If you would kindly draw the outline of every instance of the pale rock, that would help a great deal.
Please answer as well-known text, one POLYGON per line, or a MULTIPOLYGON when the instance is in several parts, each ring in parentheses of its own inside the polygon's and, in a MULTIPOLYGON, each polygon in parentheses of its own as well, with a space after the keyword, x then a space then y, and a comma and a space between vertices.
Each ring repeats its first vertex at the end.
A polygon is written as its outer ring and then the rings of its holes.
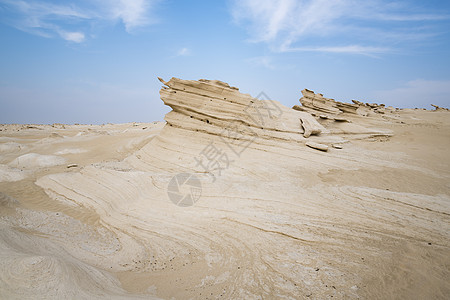
POLYGON ((303 136, 306 138, 310 137, 311 135, 315 135, 320 134, 322 130, 321 127, 322 126, 317 126, 318 123, 317 122, 313 117, 307 117, 300 119, 304 132, 303 136))
POLYGON ((53 155, 43 155, 35 153, 28 153, 18 157, 8 164, 13 167, 28 168, 50 167, 51 166, 61 165, 65 163, 65 159, 61 157, 53 155))
POLYGON ((329 147, 326 145, 310 141, 309 141, 305 143, 307 144, 306 145, 311 148, 327 152, 329 147))
POLYGON ((272 139, 288 141, 302 141, 302 133, 306 136, 326 132, 325 128, 312 117, 310 113, 290 109, 275 100, 261 100, 254 98, 247 94, 240 93, 238 89, 220 81, 212 80, 201 80, 197 81, 174 78, 167 82, 160 78, 158 79, 167 86, 162 88, 160 92, 161 98, 166 105, 170 106, 173 110, 166 115, 165 119, 169 126, 195 132, 202 132, 227 139, 229 135, 229 129, 234 128, 242 139, 252 139, 257 136, 261 142, 272 139))
POLYGON ((305 89, 301 92, 303 96, 300 100, 301 104, 305 107, 318 111, 333 114, 341 114, 342 112, 337 106, 336 102, 332 99, 323 97, 323 94, 315 94, 312 90, 305 89))

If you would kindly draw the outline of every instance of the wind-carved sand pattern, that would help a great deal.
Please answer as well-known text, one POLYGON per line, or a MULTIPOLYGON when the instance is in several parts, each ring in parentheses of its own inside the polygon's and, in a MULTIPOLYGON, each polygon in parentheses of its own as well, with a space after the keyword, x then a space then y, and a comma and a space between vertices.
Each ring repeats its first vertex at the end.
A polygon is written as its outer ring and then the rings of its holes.
POLYGON ((316 299, 400 298, 445 299, 450 293, 450 218, 450 112, 440 108, 432 111, 403 109, 363 102, 342 103, 304 89, 300 105, 290 108, 270 99, 256 99, 223 82, 205 80, 193 81, 174 78, 164 82, 160 98, 173 110, 165 116, 166 122, 95 125, 0 125, 0 140, 0 258, 0 298, 94 298, 259 299, 263 298, 316 299), (184 199, 197 184, 179 187, 193 175, 201 184, 201 192, 184 199), (247 112, 257 108, 271 108, 260 118, 247 112), (205 148, 212 152, 211 144, 220 151, 220 156, 203 155, 205 148), (169 184, 178 174, 190 174, 174 184, 169 184), (187 205, 174 205, 185 199, 187 205))

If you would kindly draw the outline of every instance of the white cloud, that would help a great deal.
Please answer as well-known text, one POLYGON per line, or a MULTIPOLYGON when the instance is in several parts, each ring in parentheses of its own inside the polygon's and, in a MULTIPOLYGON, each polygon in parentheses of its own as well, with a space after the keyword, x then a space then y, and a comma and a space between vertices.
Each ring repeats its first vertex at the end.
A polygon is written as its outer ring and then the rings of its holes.
POLYGON ((449 14, 414 13, 414 8, 410 5, 384 0, 336 0, 332 1, 326 0, 233 0, 232 13, 234 20, 248 30, 251 36, 251 41, 268 43, 272 50, 279 51, 314 51, 361 54, 385 52, 390 48, 375 37, 388 33, 397 37, 393 42, 399 43, 405 34, 410 41, 412 33, 423 38, 430 35, 422 22, 430 21, 449 20, 449 14), (344 41, 344 46, 335 46, 332 41, 337 40, 344 41), (405 31, 405 22, 409 22, 407 25, 409 29, 405 31), (374 36, 366 34, 369 30, 374 36))
POLYGON ((3 8, 0 12, 0 16, 3 21, 23 31, 27 32, 48 38, 58 36, 66 40, 78 43, 85 41, 86 33, 98 24, 107 23, 113 23, 119 21, 123 23, 126 30, 130 32, 135 29, 149 25, 156 20, 150 13, 154 3, 159 0, 98 0, 64 1, 63 4, 55 4, 47 0, 32 1, 14 0, 0 0, 0 4, 3 8))
POLYGON ((373 96, 380 102, 386 103, 388 105, 395 105, 404 108, 413 108, 418 107, 431 108, 429 104, 433 104, 445 107, 450 108, 450 80, 428 80, 418 79, 407 82, 402 86, 394 89, 388 90, 377 91, 373 93, 373 96))
POLYGON ((149 13, 151 6, 151 1, 145 0, 109 0, 107 1, 103 1, 105 7, 110 9, 112 13, 112 17, 115 19, 121 19, 125 26, 128 32, 136 28, 145 26, 150 24, 154 21, 149 17, 149 13))
POLYGON ((181 48, 177 53, 177 56, 186 56, 190 55, 190 51, 189 49, 184 47, 185 48, 181 48))
POLYGON ((346 1, 338 0, 339 1, 316 0, 309 1, 281 0, 243 0, 234 2, 233 16, 236 21, 240 23, 247 23, 254 40, 259 41, 269 42, 281 39, 281 47, 290 47, 293 42, 299 38, 313 33, 317 35, 320 35, 331 30, 331 26, 334 20, 342 16, 346 10, 346 1))
POLYGON ((338 53, 342 53, 357 54, 375 57, 379 54, 393 51, 391 49, 383 47, 373 47, 369 46, 351 45, 346 46, 342 46, 324 47, 299 47, 286 49, 285 51, 290 51, 295 52, 299 51, 308 52, 319 52, 338 53))
POLYGON ((85 36, 84 33, 80 32, 73 32, 59 31, 59 35, 64 39, 71 42, 80 43, 84 41, 85 40, 85 36))

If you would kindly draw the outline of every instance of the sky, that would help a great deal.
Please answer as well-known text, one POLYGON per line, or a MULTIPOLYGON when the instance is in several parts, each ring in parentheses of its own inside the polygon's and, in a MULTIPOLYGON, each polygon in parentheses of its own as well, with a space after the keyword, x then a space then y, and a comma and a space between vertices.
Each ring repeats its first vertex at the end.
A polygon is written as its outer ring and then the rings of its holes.
POLYGON ((255 97, 261 92, 289 107, 299 103, 302 89, 306 88, 322 93, 326 97, 348 102, 354 99, 365 102, 375 102, 398 107, 422 107, 431 109, 430 103, 450 108, 450 0, 404 1, 368 0, 220 0, 213 1, 149 0, 82 0, 76 1, 26 0, 0 0, 0 123, 72 123, 93 124, 160 121, 170 109, 164 106, 158 95, 162 85, 156 77, 168 80, 172 77, 192 80, 205 79, 217 79, 226 82, 255 97))

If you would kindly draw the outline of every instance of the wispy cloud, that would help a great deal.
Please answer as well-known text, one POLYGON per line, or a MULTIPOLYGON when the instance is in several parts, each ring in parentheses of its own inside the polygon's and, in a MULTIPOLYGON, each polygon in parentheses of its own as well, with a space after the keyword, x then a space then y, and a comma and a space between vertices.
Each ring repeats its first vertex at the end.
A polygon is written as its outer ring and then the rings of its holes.
POLYGON ((65 1, 60 4, 55 4, 48 0, 25 1, 21 0, 0 0, 0 16, 3 21, 12 26, 20 30, 45 37, 60 37, 68 41, 78 43, 84 42, 91 28, 100 23, 108 23, 112 24, 119 21, 123 23, 126 30, 130 32, 138 28, 146 26, 154 22, 154 18, 151 14, 151 10, 157 0, 99 0, 65 1))
MULTIPOLYGON (((449 108, 450 108, 450 80, 431 80, 417 79, 405 83, 401 86, 390 90, 383 90, 374 92, 373 96, 379 101, 390 105, 395 103, 398 107, 406 108, 423 107, 426 103, 427 105, 433 104, 449 108)), ((430 108, 429 105, 425 108, 430 108)))
POLYGON ((151 18, 149 14, 151 8, 155 1, 143 0, 104 0, 102 2, 105 9, 112 11, 112 19, 120 19, 124 24, 128 32, 136 28, 146 26, 154 22, 154 19, 151 18))
POLYGON ((377 57, 377 55, 389 52, 392 52, 392 49, 383 47, 359 46, 361 45, 349 45, 345 46, 341 46, 319 47, 297 47, 285 49, 285 51, 294 52, 316 52, 337 53, 341 53, 358 54, 373 57, 377 57))
POLYGON ((379 14, 371 16, 376 19, 388 21, 437 21, 450 19, 448 14, 413 14, 409 15, 389 14, 379 14))
POLYGON ((251 65, 257 66, 261 66, 268 69, 274 70, 275 68, 275 67, 272 61, 271 57, 267 56, 259 56, 257 57, 253 57, 246 60, 246 62, 250 64, 251 65))
POLYGON ((80 43, 84 41, 85 40, 85 36, 84 33, 80 32, 68 32, 60 30, 58 32, 61 37, 66 40, 69 41, 77 43, 80 43))
POLYGON ((289 51, 312 51, 372 55, 376 53, 386 53, 391 49, 385 38, 381 40, 375 37, 385 34, 397 37, 394 42, 398 43, 404 36, 405 40, 422 39, 433 35, 432 28, 422 26, 427 22, 449 21, 450 14, 421 11, 410 3, 381 0, 337 0, 333 1, 325 0, 232 0, 232 14, 235 21, 248 30, 253 42, 264 42, 270 45, 271 50, 282 52, 289 51), (366 35, 369 31, 374 35, 366 35))
POLYGON ((177 56, 186 56, 190 55, 191 52, 190 51, 188 48, 184 47, 185 48, 181 48, 177 53, 177 56))

